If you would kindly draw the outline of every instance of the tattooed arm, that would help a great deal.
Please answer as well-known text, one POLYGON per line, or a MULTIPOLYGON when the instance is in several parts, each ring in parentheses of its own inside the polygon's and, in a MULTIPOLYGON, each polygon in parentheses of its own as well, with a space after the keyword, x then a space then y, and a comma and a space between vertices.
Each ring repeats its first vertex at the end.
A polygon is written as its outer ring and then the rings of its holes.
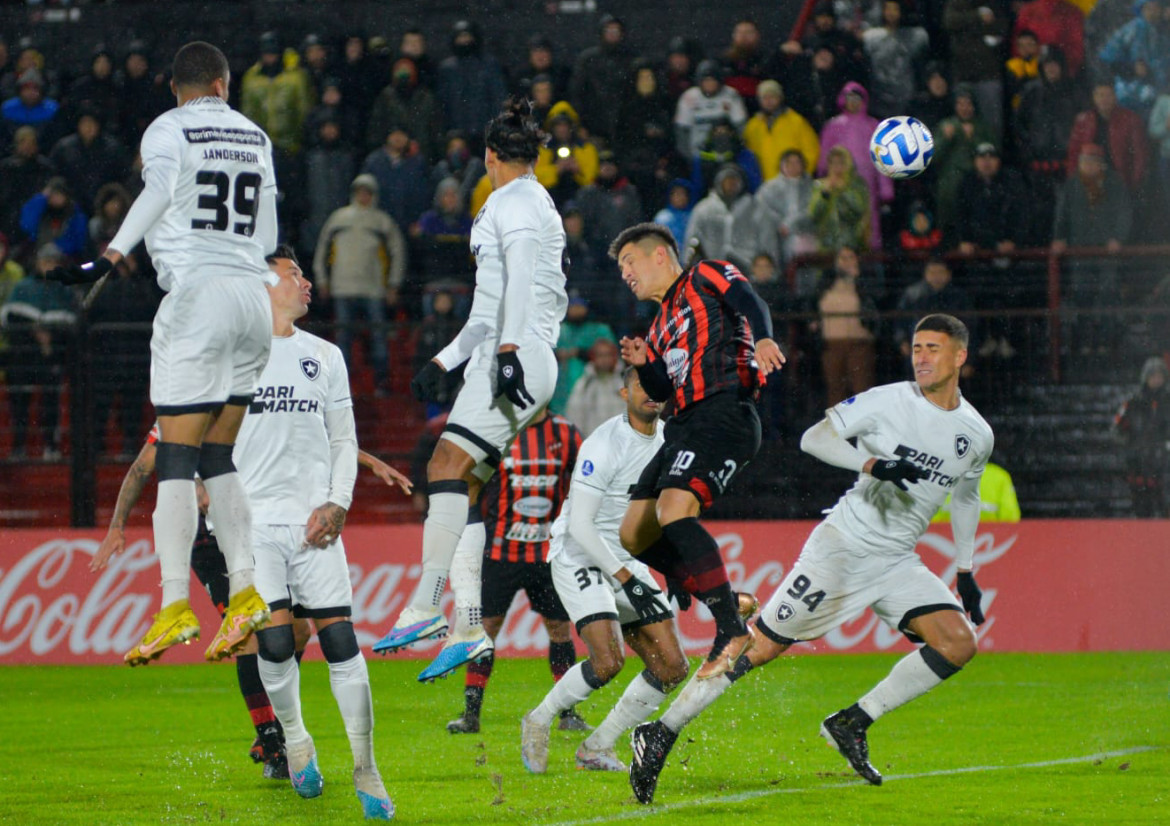
POLYGON ((140 497, 147 482, 154 473, 157 448, 153 442, 146 442, 127 472, 120 489, 111 521, 107 534, 90 564, 90 570, 95 572, 105 567, 112 555, 123 552, 125 545, 124 529, 130 513, 140 497))
POLYGON ((352 407, 346 406, 326 411, 325 420, 331 455, 331 475, 328 501, 313 511, 306 526, 305 545, 322 548, 335 541, 339 536, 344 525, 347 512, 351 503, 358 465, 358 448, 352 407))

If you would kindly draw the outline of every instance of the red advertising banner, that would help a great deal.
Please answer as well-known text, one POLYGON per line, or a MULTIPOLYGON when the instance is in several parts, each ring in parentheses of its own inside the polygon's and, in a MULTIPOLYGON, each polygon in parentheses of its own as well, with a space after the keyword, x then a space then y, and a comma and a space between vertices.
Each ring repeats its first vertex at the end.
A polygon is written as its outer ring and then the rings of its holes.
MULTIPOLYGON (((1018 651, 1163 650, 1170 648, 1170 615, 1164 605, 1170 585, 1170 521, 1044 521, 980 526, 976 545, 975 566, 987 620, 979 630, 982 650, 1018 651)), ((126 551, 101 573, 91 574, 87 567, 100 542, 100 531, 6 530, 0 537, 0 662, 7 664, 115 663, 145 632, 159 603, 158 572, 149 530, 130 532, 126 551)), ((413 589, 419 573, 421 526, 349 526, 344 534, 354 589, 353 618, 364 650, 388 630, 413 589)), ((765 602, 794 561, 815 522, 717 522, 708 524, 720 545, 734 588, 753 592, 765 602)), ((867 612, 816 642, 798 646, 793 651, 822 652, 909 650, 903 637, 867 612)), ((520 594, 496 643, 501 656, 543 655, 548 641, 541 621, 520 594)), ((948 526, 938 526, 921 539, 918 550, 926 564, 949 584, 954 582, 954 549, 948 526)), ((679 619, 688 652, 706 653, 715 628, 704 606, 697 605, 679 619)), ((192 601, 208 641, 220 621, 193 579, 192 601)), ((200 662, 203 646, 198 643, 167 652, 166 662, 200 662)), ((396 656, 433 657, 441 643, 436 640, 396 656)), ((450 594, 443 606, 451 613, 450 594)))

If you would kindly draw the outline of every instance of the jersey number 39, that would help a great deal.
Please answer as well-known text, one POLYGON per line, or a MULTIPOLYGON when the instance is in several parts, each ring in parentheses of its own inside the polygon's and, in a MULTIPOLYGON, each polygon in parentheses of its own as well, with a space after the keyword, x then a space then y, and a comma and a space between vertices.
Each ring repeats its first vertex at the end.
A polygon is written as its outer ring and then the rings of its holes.
POLYGON ((197 206, 199 210, 213 213, 213 218, 200 217, 192 218, 191 229, 224 231, 228 229, 230 219, 228 203, 230 197, 235 216, 246 220, 231 222, 231 230, 236 234, 250 237, 254 232, 259 201, 259 193, 262 180, 259 174, 252 172, 240 172, 232 182, 226 172, 213 170, 201 170, 196 175, 196 184, 213 189, 198 196, 197 206))

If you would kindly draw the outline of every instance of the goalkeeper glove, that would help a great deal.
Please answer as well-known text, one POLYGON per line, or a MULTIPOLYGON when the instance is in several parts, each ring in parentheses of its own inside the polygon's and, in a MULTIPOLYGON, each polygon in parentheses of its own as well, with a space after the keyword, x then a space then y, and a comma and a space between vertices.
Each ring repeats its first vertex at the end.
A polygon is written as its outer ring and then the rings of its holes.
POLYGON ((69 264, 54 268, 41 276, 46 280, 59 282, 67 286, 92 283, 99 280, 113 270, 115 266, 110 260, 104 257, 99 257, 94 261, 83 265, 69 264))
POLYGON ((981 600, 982 592, 976 583, 972 572, 965 572, 959 571, 957 575, 957 589, 961 598, 964 609, 970 616, 972 622, 978 626, 986 620, 981 608, 981 600))
POLYGON ((906 481, 916 484, 920 479, 929 478, 929 472, 919 467, 906 459, 877 460, 870 472, 873 477, 882 481, 890 481, 903 491, 907 491, 906 481))
POLYGON ((497 389, 496 396, 504 395, 518 410, 524 410, 531 404, 535 404, 534 399, 524 385, 524 371, 516 351, 505 351, 497 354, 497 389))
POLYGON ((632 576, 622 584, 622 588, 630 602, 638 614, 640 620, 647 624, 664 620, 670 616, 670 610, 656 597, 662 592, 655 587, 632 576))

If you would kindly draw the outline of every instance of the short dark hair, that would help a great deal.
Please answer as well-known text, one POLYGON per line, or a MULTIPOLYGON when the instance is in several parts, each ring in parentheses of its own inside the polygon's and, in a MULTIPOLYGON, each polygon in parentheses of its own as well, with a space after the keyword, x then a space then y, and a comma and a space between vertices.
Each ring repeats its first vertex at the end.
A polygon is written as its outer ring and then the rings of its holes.
POLYGON ((935 313, 924 317, 915 325, 915 333, 922 331, 930 331, 944 333, 959 343, 962 348, 967 348, 969 341, 969 332, 967 326, 959 319, 949 314, 935 313))
POLYGON ((637 376, 637 370, 633 365, 626 363, 622 370, 621 375, 623 386, 628 389, 631 385, 633 378, 637 376))
POLYGON ((521 96, 513 96, 506 102, 501 110, 488 124, 485 131, 485 144, 503 161, 522 161, 530 163, 536 161, 540 149, 546 138, 533 115, 531 101, 521 96))
POLYGON ((273 264, 277 259, 288 259, 298 266, 300 266, 295 251, 291 245, 286 244, 279 244, 273 252, 265 256, 266 263, 273 264))
POLYGON ((217 79, 227 79, 230 71, 228 62, 222 51, 212 44, 202 41, 194 41, 183 46, 175 55, 172 72, 174 81, 177 86, 208 87, 217 79))
POLYGON ((678 246, 674 236, 668 228, 660 224, 652 222, 644 222, 629 227, 624 230, 613 240, 608 249, 608 255, 611 259, 617 260, 621 249, 632 242, 636 244, 648 239, 656 241, 667 247, 676 259, 680 258, 678 246))

